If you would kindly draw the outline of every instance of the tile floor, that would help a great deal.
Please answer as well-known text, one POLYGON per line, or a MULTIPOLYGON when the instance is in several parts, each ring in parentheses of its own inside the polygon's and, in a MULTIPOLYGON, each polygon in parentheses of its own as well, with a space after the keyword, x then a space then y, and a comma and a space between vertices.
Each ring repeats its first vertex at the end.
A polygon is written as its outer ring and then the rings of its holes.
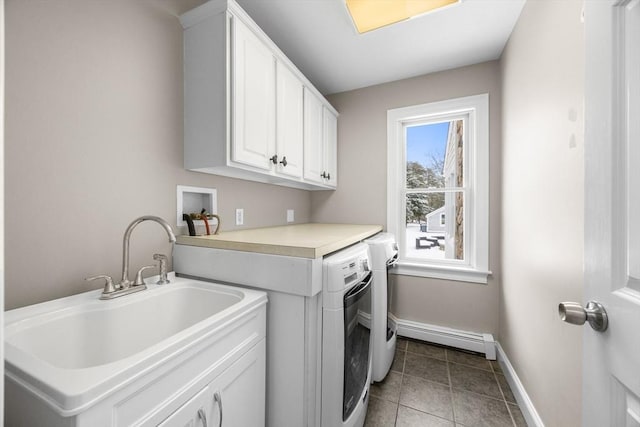
POLYGON ((365 427, 473 427, 477 426, 506 427, 526 427, 526 423, 513 395, 497 362, 485 360, 484 356, 408 339, 399 339, 395 357, 391 370, 383 382, 371 385, 370 398, 365 427))

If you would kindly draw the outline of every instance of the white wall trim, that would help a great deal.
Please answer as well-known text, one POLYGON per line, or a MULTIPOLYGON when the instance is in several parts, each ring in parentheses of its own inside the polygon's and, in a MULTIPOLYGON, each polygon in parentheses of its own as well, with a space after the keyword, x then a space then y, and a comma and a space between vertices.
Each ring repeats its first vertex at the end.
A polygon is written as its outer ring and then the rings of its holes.
POLYGON ((404 261, 398 262, 397 267, 389 271, 390 274, 406 275, 411 276, 434 278, 484 284, 488 284, 488 276, 492 275, 492 271, 481 271, 474 269, 442 265, 434 266, 422 264, 417 264, 404 261))
POLYGON ((476 352, 484 353, 489 360, 496 360, 495 343, 492 335, 458 330, 450 328, 400 319, 390 314, 391 319, 396 322, 398 336, 412 338, 476 352))
POLYGON ((517 374, 500 344, 497 341, 495 344, 497 351, 498 360, 507 381, 512 391, 522 413, 529 427, 544 427, 544 423, 542 421, 517 374))

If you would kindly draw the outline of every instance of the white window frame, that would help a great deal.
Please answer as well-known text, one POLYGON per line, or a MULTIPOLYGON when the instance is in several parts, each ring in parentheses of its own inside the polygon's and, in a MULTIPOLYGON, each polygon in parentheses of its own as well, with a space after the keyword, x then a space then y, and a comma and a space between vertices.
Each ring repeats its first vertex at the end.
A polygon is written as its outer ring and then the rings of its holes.
POLYGON ((399 250, 398 268, 389 271, 396 274, 436 278, 481 283, 486 283, 490 272, 488 267, 489 241, 489 100, 488 93, 466 97, 388 110, 387 115, 387 230, 395 235, 398 240, 399 250), (424 260, 406 259, 406 159, 405 126, 412 124, 426 122, 439 122, 459 119, 463 117, 465 121, 464 157, 464 208, 465 212, 464 249, 465 261, 432 259, 424 260))

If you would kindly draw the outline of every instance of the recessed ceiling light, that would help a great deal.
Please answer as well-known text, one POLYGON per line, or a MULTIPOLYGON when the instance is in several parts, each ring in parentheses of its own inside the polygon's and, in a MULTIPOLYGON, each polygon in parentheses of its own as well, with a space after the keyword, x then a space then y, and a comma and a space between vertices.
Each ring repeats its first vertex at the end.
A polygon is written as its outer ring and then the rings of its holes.
POLYGON ((364 33, 385 26, 403 21, 429 12, 434 10, 460 2, 462 0, 345 0, 349 12, 356 28, 359 33, 364 33))

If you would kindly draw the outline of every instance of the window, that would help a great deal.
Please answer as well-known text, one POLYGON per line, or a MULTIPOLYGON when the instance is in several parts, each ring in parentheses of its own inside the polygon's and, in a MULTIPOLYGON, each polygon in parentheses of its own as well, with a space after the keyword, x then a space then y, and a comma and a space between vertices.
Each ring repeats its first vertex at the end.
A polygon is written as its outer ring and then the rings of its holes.
POLYGON ((396 109, 388 110, 388 162, 387 229, 396 235, 399 245, 399 266, 395 273, 485 283, 488 275, 488 175, 489 152, 488 127, 488 94, 468 97, 396 109))

